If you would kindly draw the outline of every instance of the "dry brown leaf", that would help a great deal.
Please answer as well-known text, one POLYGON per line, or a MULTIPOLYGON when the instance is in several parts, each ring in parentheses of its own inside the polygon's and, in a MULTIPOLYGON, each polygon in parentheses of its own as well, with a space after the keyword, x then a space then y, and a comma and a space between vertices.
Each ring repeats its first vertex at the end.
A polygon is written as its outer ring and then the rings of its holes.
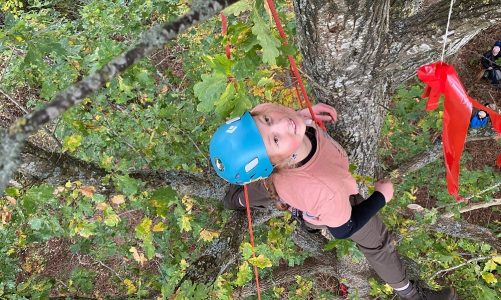
POLYGON ((143 253, 136 251, 138 250, 134 247, 132 247, 128 250, 133 254, 134 261, 135 260, 142 266, 145 264, 143 263, 147 261, 143 253))
POLYGON ((17 202, 16 199, 10 196, 6 196, 6 198, 9 202, 11 205, 16 205, 17 202))
POLYGON ((83 186, 80 188, 80 192, 85 196, 89 197, 89 198, 93 196, 96 190, 97 189, 93 186, 83 186))
POLYGON ((96 209, 103 211, 110 206, 106 203, 104 202, 100 202, 102 203, 98 203, 96 206, 96 209))
POLYGON ((112 197, 111 200, 112 203, 117 205, 121 204, 125 202, 125 196, 123 195, 116 195, 112 197))
POLYGON ((2 210, 1 212, 0 210, 0 218, 2 222, 4 225, 10 222, 12 217, 12 213, 8 210, 8 208, 4 206, 2 210))

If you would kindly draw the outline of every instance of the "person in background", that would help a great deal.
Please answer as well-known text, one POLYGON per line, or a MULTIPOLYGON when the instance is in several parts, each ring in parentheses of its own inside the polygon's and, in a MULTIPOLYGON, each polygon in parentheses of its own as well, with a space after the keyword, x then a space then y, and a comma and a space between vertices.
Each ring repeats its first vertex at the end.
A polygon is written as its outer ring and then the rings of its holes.
POLYGON ((478 110, 473 116, 470 121, 470 128, 475 129, 477 129, 485 127, 488 123, 489 119, 489 115, 483 110, 478 110))
MULTIPOLYGON (((323 130, 310 121, 308 110, 295 111, 290 108, 266 102, 257 106, 251 111, 220 126, 213 135, 209 147, 211 162, 218 175, 233 185, 241 185, 249 183, 253 190, 249 196, 258 195, 259 199, 254 205, 260 205, 269 200, 281 201, 302 212, 302 216, 308 223, 319 226, 325 226, 336 239, 349 238, 356 243, 378 275, 395 290, 401 299, 453 300, 458 298, 454 288, 445 288, 439 291, 424 288, 410 281, 395 248, 395 244, 385 225, 376 213, 393 198, 393 184, 386 179, 374 183, 375 192, 366 199, 359 194, 356 179, 350 174, 348 156, 344 149, 323 130)), ((313 107, 314 114, 323 121, 337 121, 337 112, 333 107, 323 104, 318 104, 313 107)), ((245 204, 241 188, 232 186, 226 196, 227 207, 243 208, 245 204)))
POLYGON ((481 59, 481 63, 484 69, 484 78, 485 78, 491 81, 491 83, 499 87, 499 82, 501 79, 501 67, 496 62, 497 59, 501 58, 500 52, 501 48, 500 46, 494 46, 491 51, 486 52, 481 59))

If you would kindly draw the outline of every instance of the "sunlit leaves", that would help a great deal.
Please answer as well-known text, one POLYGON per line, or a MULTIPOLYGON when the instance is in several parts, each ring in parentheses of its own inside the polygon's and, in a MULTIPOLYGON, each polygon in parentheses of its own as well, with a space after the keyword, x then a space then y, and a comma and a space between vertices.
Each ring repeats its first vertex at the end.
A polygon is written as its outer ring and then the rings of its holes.
POLYGON ((200 233, 200 239, 204 240, 202 241, 211 242, 215 237, 216 239, 219 235, 219 232, 205 229, 203 229, 200 233))
POLYGON ((82 140, 82 136, 81 135, 73 134, 75 135, 71 135, 64 138, 63 147, 64 147, 63 150, 66 150, 70 152, 74 152, 81 144, 82 140))
MULTIPOLYGON (((124 281, 123 282, 127 289, 127 295, 130 295, 136 292, 137 290, 136 286, 133 283, 130 279, 124 279, 124 281)), ((137 249, 136 252, 137 254, 137 249)))
POLYGON ((86 220, 81 220, 83 221, 74 221, 70 222, 71 234, 69 235, 73 235, 77 234, 82 237, 87 238, 92 237, 90 236, 95 235, 95 231, 97 227, 98 226, 94 223, 86 220))
POLYGON ((257 267, 262 269, 264 268, 268 268, 272 266, 271 260, 263 255, 261 253, 259 256, 248 259, 248 260, 252 265, 257 266, 257 267))
POLYGON ((241 0, 224 9, 225 10, 223 12, 227 15, 232 15, 239 16, 242 12, 249 11, 252 9, 252 4, 250 0, 241 0))
POLYGON ((155 248, 153 244, 153 236, 151 228, 152 224, 152 220, 146 217, 141 222, 141 223, 136 226, 135 231, 136 238, 137 238, 143 241, 142 247, 146 254, 147 259, 152 259, 155 253, 155 248))
POLYGON ((251 280, 252 276, 252 273, 251 268, 248 262, 246 261, 239 266, 239 268, 237 274, 237 278, 234 283, 234 284, 238 286, 242 286, 251 280))
POLYGON ((498 282, 498 281, 494 274, 489 272, 485 272, 482 274, 482 278, 486 281, 485 282, 489 284, 494 284, 498 282))
POLYGON ((104 211, 103 213, 104 217, 104 223, 108 226, 113 227, 117 225, 120 221, 121 220, 120 218, 114 211, 111 207, 107 207, 104 211))

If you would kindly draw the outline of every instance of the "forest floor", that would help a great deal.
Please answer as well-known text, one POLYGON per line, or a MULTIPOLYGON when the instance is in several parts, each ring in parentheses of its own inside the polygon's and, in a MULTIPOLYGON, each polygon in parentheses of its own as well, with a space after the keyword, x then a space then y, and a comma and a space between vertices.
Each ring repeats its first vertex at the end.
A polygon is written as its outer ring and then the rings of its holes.
MULTIPOLYGON (((485 104, 495 103, 499 110, 501 107, 501 89, 497 88, 487 80, 482 78, 483 70, 480 61, 484 53, 491 50, 496 40, 501 40, 501 33, 498 26, 494 26, 484 31, 460 50, 455 56, 446 60, 449 63, 453 64, 461 80, 469 95, 480 103, 485 104)), ((469 170, 482 170, 485 166, 494 167, 499 171, 501 170, 496 167, 496 158, 501 152, 501 143, 494 139, 489 140, 473 141, 466 143, 464 152, 465 151, 473 158, 465 163, 465 167, 469 170)), ((470 223, 488 227, 494 220, 501 220, 501 209, 494 207, 480 209, 469 212, 462 215, 463 219, 470 223)), ((436 206, 436 200, 428 194, 426 187, 422 187, 418 192, 416 202, 426 208, 431 208, 436 206)), ((501 190, 494 195, 497 198, 501 197, 501 190)), ((488 127, 492 124, 488 123, 488 127)))
MULTIPOLYGON (((120 278, 121 265, 128 262, 111 259, 104 261, 96 261, 87 256, 76 257, 70 250, 71 241, 63 239, 52 239, 44 245, 35 245, 27 250, 21 258, 23 265, 37 266, 37 260, 44 258, 50 262, 39 275, 55 278, 56 282, 55 286, 64 289, 70 270, 79 265, 83 265, 97 273, 95 289, 95 295, 118 295, 118 290, 117 286, 122 284, 123 278, 120 278)), ((495 40, 501 40, 501 33, 494 27, 479 34, 474 40, 464 47, 452 58, 447 61, 454 64, 459 75, 470 96, 482 103, 495 103, 501 108, 501 90, 497 89, 487 81, 480 78, 482 71, 480 64, 480 59, 483 53, 487 52, 492 46, 495 40)), ((466 167, 471 170, 482 169, 486 166, 495 166, 496 157, 501 151, 501 144, 492 138, 491 140, 476 141, 467 143, 465 151, 471 155, 472 159, 466 163, 466 167)), ((501 211, 497 208, 486 208, 463 214, 463 218, 468 222, 488 227, 494 220, 501 220, 501 211)), ((7 127, 17 118, 24 114, 18 106, 11 101, 3 101, 0 113, 0 127, 7 127)), ((430 196, 425 186, 424 187, 419 189, 416 202, 426 208, 436 207, 436 199, 430 196)), ((158 68, 164 70, 170 68, 172 72, 181 72, 178 76, 182 76, 182 70, 175 58, 169 58, 156 61, 158 68)), ((36 91, 28 90, 20 90, 10 96, 18 101, 19 105, 26 107, 29 97, 36 97, 36 91)), ((316 282, 324 285, 317 288, 327 289, 337 285, 337 280, 331 276, 320 276, 316 282)), ((27 270, 19 273, 18 282, 22 282, 32 270, 27 270)), ((501 197, 501 192, 497 192, 496 197, 501 197)), ((130 220, 137 219, 136 216, 131 216, 130 220)))

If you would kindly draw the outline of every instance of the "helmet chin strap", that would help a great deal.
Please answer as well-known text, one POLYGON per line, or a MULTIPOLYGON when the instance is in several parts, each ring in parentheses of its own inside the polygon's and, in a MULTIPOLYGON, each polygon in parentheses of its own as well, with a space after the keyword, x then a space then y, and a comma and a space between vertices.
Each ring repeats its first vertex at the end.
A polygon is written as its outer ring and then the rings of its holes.
POLYGON ((297 153, 293 153, 288 160, 287 164, 290 166, 294 164, 297 158, 297 153))

